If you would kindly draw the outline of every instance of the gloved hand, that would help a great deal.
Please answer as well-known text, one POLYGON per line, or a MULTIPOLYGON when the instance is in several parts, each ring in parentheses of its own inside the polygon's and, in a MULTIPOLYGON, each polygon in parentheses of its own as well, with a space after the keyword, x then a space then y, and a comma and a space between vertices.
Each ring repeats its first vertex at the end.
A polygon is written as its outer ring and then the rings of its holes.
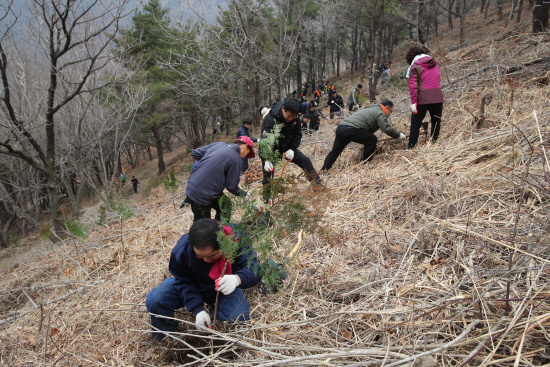
POLYGON ((333 100, 329 103, 334 104, 336 102, 333 100))
POLYGON ((257 142, 258 144, 261 140, 261 138, 257 138, 257 142))
POLYGON ((196 316, 196 325, 205 327, 209 327, 212 325, 211 320, 209 314, 205 311, 200 311, 196 316))
POLYGON ((268 172, 273 172, 274 170, 273 166, 270 161, 265 161, 264 168, 265 171, 268 172))
POLYGON ((234 275, 224 275, 223 278, 219 278, 215 280, 216 286, 216 291, 220 291, 221 292, 225 295, 231 294, 236 288, 236 287, 240 285, 240 282, 238 276, 234 275))
POLYGON ((292 160, 294 157, 294 151, 291 149, 290 149, 285 152, 286 156, 285 156, 287 160, 292 161, 292 160))
POLYGON ((411 110, 413 114, 417 114, 418 113, 417 108, 417 104, 415 103, 416 104, 411 104, 411 110))
POLYGON ((399 139, 402 140, 406 139, 406 136, 402 133, 400 133, 399 139))

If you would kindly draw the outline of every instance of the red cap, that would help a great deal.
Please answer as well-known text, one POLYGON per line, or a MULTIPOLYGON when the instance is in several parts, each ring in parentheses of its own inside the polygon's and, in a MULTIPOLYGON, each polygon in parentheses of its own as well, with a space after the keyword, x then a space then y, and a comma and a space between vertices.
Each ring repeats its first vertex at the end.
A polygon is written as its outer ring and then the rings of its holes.
POLYGON ((241 136, 234 141, 236 142, 242 142, 246 144, 250 147, 250 151, 246 158, 254 158, 255 156, 254 150, 253 147, 253 143, 251 139, 249 137, 245 136, 241 136))

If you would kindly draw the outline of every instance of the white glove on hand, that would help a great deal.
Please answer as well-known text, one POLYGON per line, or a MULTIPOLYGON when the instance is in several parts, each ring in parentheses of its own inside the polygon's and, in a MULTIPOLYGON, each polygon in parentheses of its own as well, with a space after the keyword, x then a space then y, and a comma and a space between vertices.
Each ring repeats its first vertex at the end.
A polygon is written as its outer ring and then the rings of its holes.
POLYGON ((334 104, 335 103, 334 99, 332 102, 331 100, 331 104, 334 104))
POLYGON ((261 138, 257 138, 257 142, 258 144, 261 140, 261 138))
POLYGON ((402 140, 406 139, 406 136, 402 133, 400 133, 399 139, 402 140))
POLYGON ((294 151, 291 149, 290 149, 285 152, 286 155, 285 156, 287 160, 292 161, 292 160, 294 157, 294 151))
POLYGON ((273 172, 274 170, 273 166, 270 161, 265 161, 264 168, 265 171, 268 172, 273 172))
POLYGON ((223 278, 216 280, 216 291, 221 291, 224 295, 228 295, 232 293, 240 283, 238 276, 234 275, 224 275, 223 278))
POLYGON ((411 110, 413 114, 417 114, 418 113, 417 108, 417 104, 411 104, 411 110))
POLYGON ((206 327, 210 327, 212 323, 209 315, 206 311, 202 311, 196 315, 196 325, 206 327))

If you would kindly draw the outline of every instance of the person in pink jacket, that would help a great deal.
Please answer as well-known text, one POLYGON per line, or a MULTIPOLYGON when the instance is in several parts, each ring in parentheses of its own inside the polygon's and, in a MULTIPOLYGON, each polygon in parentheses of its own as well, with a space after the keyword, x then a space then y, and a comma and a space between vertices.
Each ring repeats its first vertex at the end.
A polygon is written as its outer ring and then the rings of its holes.
POLYGON ((440 83, 440 72, 437 60, 428 55, 428 51, 424 46, 414 45, 407 51, 406 58, 407 62, 410 66, 406 76, 409 80, 408 84, 410 92, 412 113, 411 118, 411 123, 408 147, 413 148, 418 141, 419 131, 426 113, 429 112, 431 119, 431 130, 430 135, 432 142, 435 142, 439 136, 443 106, 443 96, 440 83))

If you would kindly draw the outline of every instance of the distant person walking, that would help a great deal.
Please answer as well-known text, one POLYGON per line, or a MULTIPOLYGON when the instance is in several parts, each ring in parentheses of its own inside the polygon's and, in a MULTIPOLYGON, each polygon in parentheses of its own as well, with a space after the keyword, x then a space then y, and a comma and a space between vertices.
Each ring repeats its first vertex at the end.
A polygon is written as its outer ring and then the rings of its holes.
POLYGON ((121 188, 124 187, 125 183, 127 179, 125 173, 123 172, 120 174, 121 188))
POLYGON ((408 84, 409 86, 412 112, 411 119, 410 133, 408 147, 413 148, 418 141, 419 131, 426 113, 429 112, 431 119, 431 128, 430 137, 432 142, 437 141, 440 131, 441 119, 444 101, 440 83, 440 72, 437 60, 428 55, 428 50, 422 46, 415 45, 410 48, 406 55, 407 62, 410 66, 406 76, 409 80, 408 84))
POLYGON ((131 184, 133 185, 134 193, 138 194, 137 193, 137 188, 139 184, 139 182, 135 176, 132 176, 131 184))

